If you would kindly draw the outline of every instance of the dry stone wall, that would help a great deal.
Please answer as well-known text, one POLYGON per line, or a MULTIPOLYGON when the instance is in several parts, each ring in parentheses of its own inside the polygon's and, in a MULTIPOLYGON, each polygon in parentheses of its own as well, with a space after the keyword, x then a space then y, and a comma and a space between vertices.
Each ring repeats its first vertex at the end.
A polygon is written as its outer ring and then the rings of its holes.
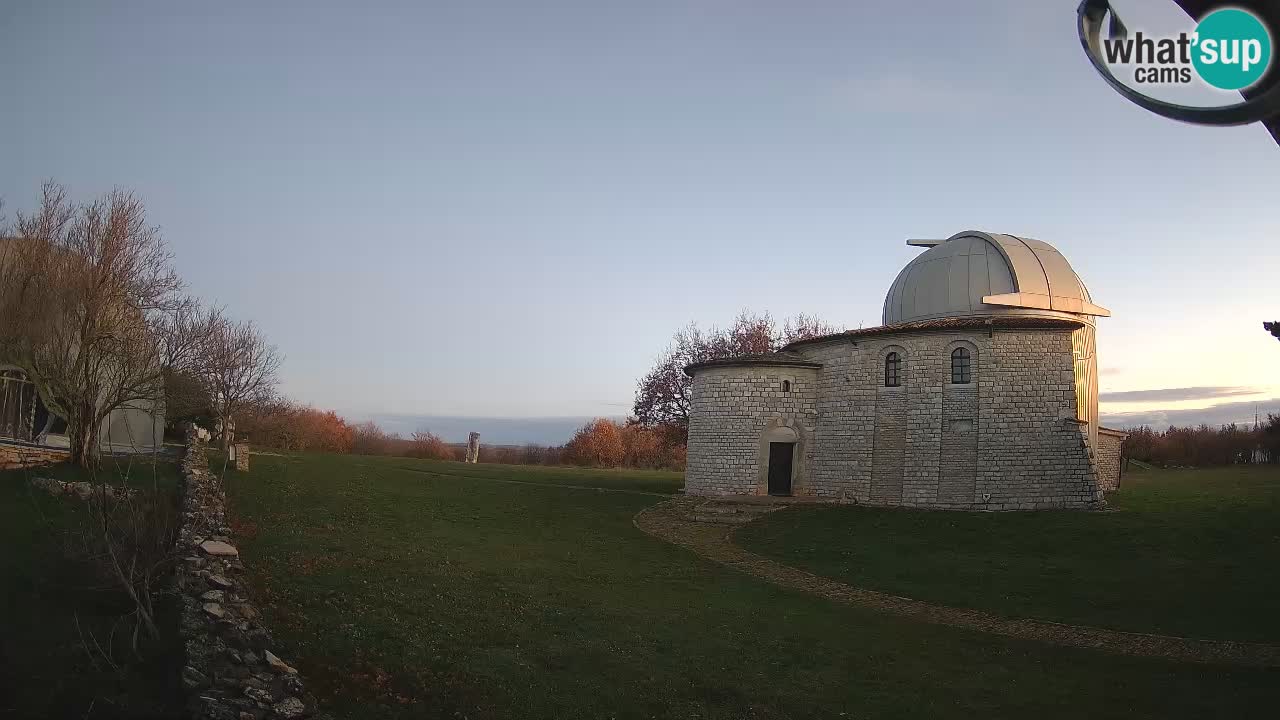
POLYGON ((997 329, 989 331, 895 333, 802 346, 795 351, 822 367, 804 376, 802 407, 782 409, 768 393, 790 368, 708 367, 695 372, 686 491, 700 495, 761 493, 757 446, 770 419, 796 411, 804 424, 805 477, 796 479, 796 493, 853 502, 955 509, 1015 510, 1098 507, 1102 497, 1086 425, 1078 423, 1070 329, 997 329), (951 384, 951 352, 962 345, 972 353, 973 383, 951 384), (884 358, 891 350, 901 357, 901 388, 884 388, 884 358))
POLYGON ((136 496, 138 489, 112 485, 108 483, 101 483, 97 484, 81 481, 77 482, 63 481, 54 478, 42 477, 34 477, 28 482, 32 487, 43 490, 53 495, 77 498, 81 500, 119 499, 127 499, 136 496))
POLYGON ((0 443, 0 470, 16 469, 54 464, 65 461, 69 458, 69 451, 64 449, 39 447, 17 443, 6 443, 0 443))
POLYGON ((183 462, 182 523, 177 544, 180 560, 175 583, 182 602, 181 628, 186 651, 186 664, 182 671, 182 682, 188 694, 188 716, 194 720, 252 720, 308 718, 316 713, 315 699, 306 692, 298 672, 272 652, 272 636, 260 622, 260 615, 248 595, 243 566, 227 523, 225 495, 220 478, 209 471, 206 458, 206 434, 193 429, 187 435, 188 450, 183 462))

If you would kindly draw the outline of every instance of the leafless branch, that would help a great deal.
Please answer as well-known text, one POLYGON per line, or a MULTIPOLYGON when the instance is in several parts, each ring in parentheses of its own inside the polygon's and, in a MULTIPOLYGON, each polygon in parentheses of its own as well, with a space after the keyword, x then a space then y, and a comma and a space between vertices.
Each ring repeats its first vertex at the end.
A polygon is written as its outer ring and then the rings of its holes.
POLYGON ((211 328, 200 371, 212 393, 215 411, 222 433, 222 442, 224 449, 232 440, 231 429, 235 414, 248 403, 267 401, 273 396, 278 382, 277 375, 281 360, 276 348, 268 343, 253 321, 236 322, 219 315, 211 328))
POLYGON ((0 257, 0 316, 7 318, 0 330, 0 349, 33 379, 48 407, 67 421, 73 459, 85 466, 96 464, 99 452, 98 431, 104 418, 114 409, 135 402, 162 402, 164 377, 159 329, 163 318, 181 305, 181 282, 171 265, 171 257, 156 227, 147 225, 142 201, 130 193, 117 189, 86 204, 72 205, 62 187, 50 181, 43 186, 40 208, 32 214, 18 213, 13 238, 4 241, 0 257))

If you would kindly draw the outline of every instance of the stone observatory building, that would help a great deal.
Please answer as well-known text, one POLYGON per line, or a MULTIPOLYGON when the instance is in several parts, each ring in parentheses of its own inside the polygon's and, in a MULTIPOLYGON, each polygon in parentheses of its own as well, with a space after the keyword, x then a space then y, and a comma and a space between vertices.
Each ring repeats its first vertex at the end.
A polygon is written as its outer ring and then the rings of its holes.
POLYGON ((1120 446, 1125 434, 1099 427, 1095 321, 1110 312, 1096 304, 1064 256, 1046 242, 1009 235, 966 230, 946 240, 912 240, 908 244, 929 248, 900 271, 884 301, 883 325, 800 341, 773 353, 703 362, 685 368, 693 380, 685 492, 695 495, 794 495, 868 504, 975 510, 1017 510, 1097 507, 1118 481, 1120 446))

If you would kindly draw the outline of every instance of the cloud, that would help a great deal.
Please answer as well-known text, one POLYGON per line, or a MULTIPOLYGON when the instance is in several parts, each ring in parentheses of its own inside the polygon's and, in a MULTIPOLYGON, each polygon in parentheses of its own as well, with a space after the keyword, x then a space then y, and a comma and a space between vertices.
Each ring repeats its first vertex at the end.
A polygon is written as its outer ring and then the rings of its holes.
POLYGON ((1100 393, 1099 398, 1100 402, 1173 402, 1259 394, 1267 391, 1258 388, 1217 386, 1200 386, 1196 387, 1172 388, 1100 393))
POLYGON ((1252 426, 1256 411, 1264 420, 1268 413, 1280 414, 1280 397, 1258 402, 1248 401, 1217 404, 1207 408, 1189 409, 1157 409, 1148 411, 1121 413, 1101 413, 1101 425, 1120 429, 1148 426, 1161 431, 1171 425, 1180 426, 1195 426, 1203 423, 1213 426, 1235 423, 1252 426))

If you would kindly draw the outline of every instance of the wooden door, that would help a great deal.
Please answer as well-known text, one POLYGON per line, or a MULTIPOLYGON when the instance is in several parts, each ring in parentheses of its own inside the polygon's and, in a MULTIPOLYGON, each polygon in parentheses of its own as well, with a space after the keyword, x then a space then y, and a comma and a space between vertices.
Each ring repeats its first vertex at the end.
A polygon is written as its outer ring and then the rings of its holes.
POLYGON ((769 495, 790 495, 792 491, 792 474, 793 458, 795 443, 771 442, 769 453, 768 488, 769 495))

